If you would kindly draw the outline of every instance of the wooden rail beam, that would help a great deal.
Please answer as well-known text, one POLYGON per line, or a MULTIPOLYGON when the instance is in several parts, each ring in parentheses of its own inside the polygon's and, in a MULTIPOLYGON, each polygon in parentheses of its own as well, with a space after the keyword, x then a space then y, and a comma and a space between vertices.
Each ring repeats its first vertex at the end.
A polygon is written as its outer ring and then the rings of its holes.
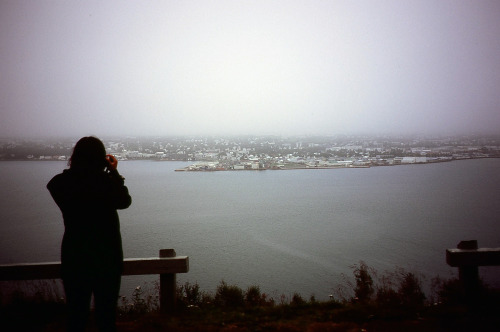
POLYGON ((34 263, 12 264, 0 265, 0 281, 27 280, 50 279, 61 279, 61 262, 46 262, 44 263, 34 263))
MULTIPOLYGON (((124 259, 122 275, 139 275, 160 274, 160 307, 162 311, 174 311, 176 302, 176 273, 187 273, 189 270, 189 256, 176 256, 175 250, 171 249, 160 249, 159 257, 145 258, 130 258, 124 259)), ((28 280, 51 279, 61 279, 61 262, 45 262, 43 263, 34 263, 12 264, 0 265, 0 281, 28 280)))
POLYGON ((447 264, 453 267, 470 266, 496 266, 500 265, 500 248, 480 248, 471 250, 463 249, 446 249, 446 260, 447 264))
MULTIPOLYGON (((161 258, 154 257, 150 258, 132 258, 124 259, 123 266, 123 271, 122 275, 126 276, 130 275, 165 274, 180 273, 187 273, 189 270, 189 258, 186 256, 175 256, 177 257, 161 258)), ((27 280, 52 279, 61 279, 61 262, 45 262, 43 263, 32 263, 12 264, 0 265, 0 281, 27 280)))

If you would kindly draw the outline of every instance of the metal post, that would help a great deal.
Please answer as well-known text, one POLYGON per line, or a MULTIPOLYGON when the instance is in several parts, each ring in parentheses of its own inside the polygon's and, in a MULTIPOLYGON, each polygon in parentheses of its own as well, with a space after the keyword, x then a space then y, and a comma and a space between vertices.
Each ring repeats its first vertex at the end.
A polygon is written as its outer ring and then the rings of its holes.
MULTIPOLYGON (((174 312, 176 305, 176 273, 169 273, 167 274, 160 274, 160 308, 161 312, 174 312)), ((162 258, 172 257, 176 257, 176 253, 174 249, 161 249, 159 252, 159 257, 162 258)))

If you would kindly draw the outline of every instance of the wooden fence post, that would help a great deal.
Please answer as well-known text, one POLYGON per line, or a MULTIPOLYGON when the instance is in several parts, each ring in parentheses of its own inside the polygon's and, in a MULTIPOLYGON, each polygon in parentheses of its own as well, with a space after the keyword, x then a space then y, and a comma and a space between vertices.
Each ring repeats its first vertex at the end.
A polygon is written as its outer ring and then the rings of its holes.
MULTIPOLYGON (((480 283, 478 265, 463 265, 459 267, 459 279, 464 291, 466 299, 470 304, 474 304, 476 299, 479 295, 480 283)), ((477 240, 472 240, 468 241, 462 241, 457 245, 457 249, 468 250, 478 250, 478 245, 477 240)))
MULTIPOLYGON (((176 273, 164 273, 160 275, 160 308, 161 312, 168 312, 170 313, 174 311, 176 306, 176 273)), ((174 249, 161 249, 159 252, 159 257, 161 258, 176 257, 176 253, 174 249)))
POLYGON ((462 241, 458 244, 456 249, 446 249, 446 260, 447 264, 453 267, 458 267, 459 271, 459 279, 464 296, 466 301, 471 305, 477 304, 480 298, 483 285, 482 287, 479 275, 479 266, 500 266, 500 248, 478 248, 477 240, 472 240, 468 241, 462 241))

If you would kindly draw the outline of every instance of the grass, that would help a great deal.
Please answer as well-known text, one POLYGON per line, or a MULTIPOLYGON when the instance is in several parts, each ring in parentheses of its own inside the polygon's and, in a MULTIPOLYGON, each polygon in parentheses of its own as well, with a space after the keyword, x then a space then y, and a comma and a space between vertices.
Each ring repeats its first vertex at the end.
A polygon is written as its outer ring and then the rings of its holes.
MULTIPOLYGON (((118 330, 123 331, 308 331, 466 331, 497 330, 500 325, 498 314, 500 307, 500 292, 483 285, 474 303, 468 303, 457 279, 432 279, 432 293, 427 295, 422 291, 422 282, 418 274, 399 269, 381 276, 361 261, 352 267, 354 279, 347 279, 338 289, 335 295, 329 301, 318 301, 313 297, 306 299, 296 292, 291 297, 281 296, 276 299, 262 292, 258 286, 251 286, 244 290, 237 286, 221 281, 214 293, 200 290, 199 285, 188 282, 177 287, 178 309, 174 314, 163 314, 159 311, 157 283, 137 287, 130 298, 121 298, 119 305, 118 330)), ((16 291, 7 300, 1 292, 3 303, 0 318, 2 331, 64 331, 64 302, 59 293, 60 289, 44 282, 39 282, 22 291, 16 291)), ((96 326, 90 321, 90 332, 96 326)))

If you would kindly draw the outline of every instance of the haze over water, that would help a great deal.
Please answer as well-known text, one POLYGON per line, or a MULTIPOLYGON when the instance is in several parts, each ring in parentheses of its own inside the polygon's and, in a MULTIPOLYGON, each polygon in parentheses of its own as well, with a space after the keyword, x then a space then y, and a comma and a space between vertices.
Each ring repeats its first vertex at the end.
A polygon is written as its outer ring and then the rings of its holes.
MULTIPOLYGON (((424 275, 426 284, 434 276, 449 277, 456 274, 456 269, 446 266, 445 249, 455 247, 460 240, 477 239, 480 247, 497 247, 500 242, 499 206, 500 196, 500 159, 481 159, 422 165, 413 165, 357 169, 223 172, 173 172, 187 163, 175 162, 131 161, 121 162, 119 166, 133 198, 132 207, 120 212, 125 257, 156 257, 160 248, 174 248, 178 255, 190 256, 190 272, 178 277, 179 282, 198 282, 203 290, 214 291, 221 279, 244 288, 251 285, 259 285, 261 290, 274 296, 298 292, 306 297, 313 294, 319 299, 326 299, 343 280, 342 274, 351 276, 351 266, 362 260, 380 272, 398 267, 424 275)), ((44 186, 51 177, 66 167, 64 162, 0 162, 1 214, 0 263, 15 263, 59 260, 59 251, 63 230, 62 216, 44 186)), ((480 274, 490 284, 500 287, 500 276, 497 268, 481 268, 480 274)), ((124 278, 123 289, 129 291, 146 280, 155 280, 157 276, 124 278)))

